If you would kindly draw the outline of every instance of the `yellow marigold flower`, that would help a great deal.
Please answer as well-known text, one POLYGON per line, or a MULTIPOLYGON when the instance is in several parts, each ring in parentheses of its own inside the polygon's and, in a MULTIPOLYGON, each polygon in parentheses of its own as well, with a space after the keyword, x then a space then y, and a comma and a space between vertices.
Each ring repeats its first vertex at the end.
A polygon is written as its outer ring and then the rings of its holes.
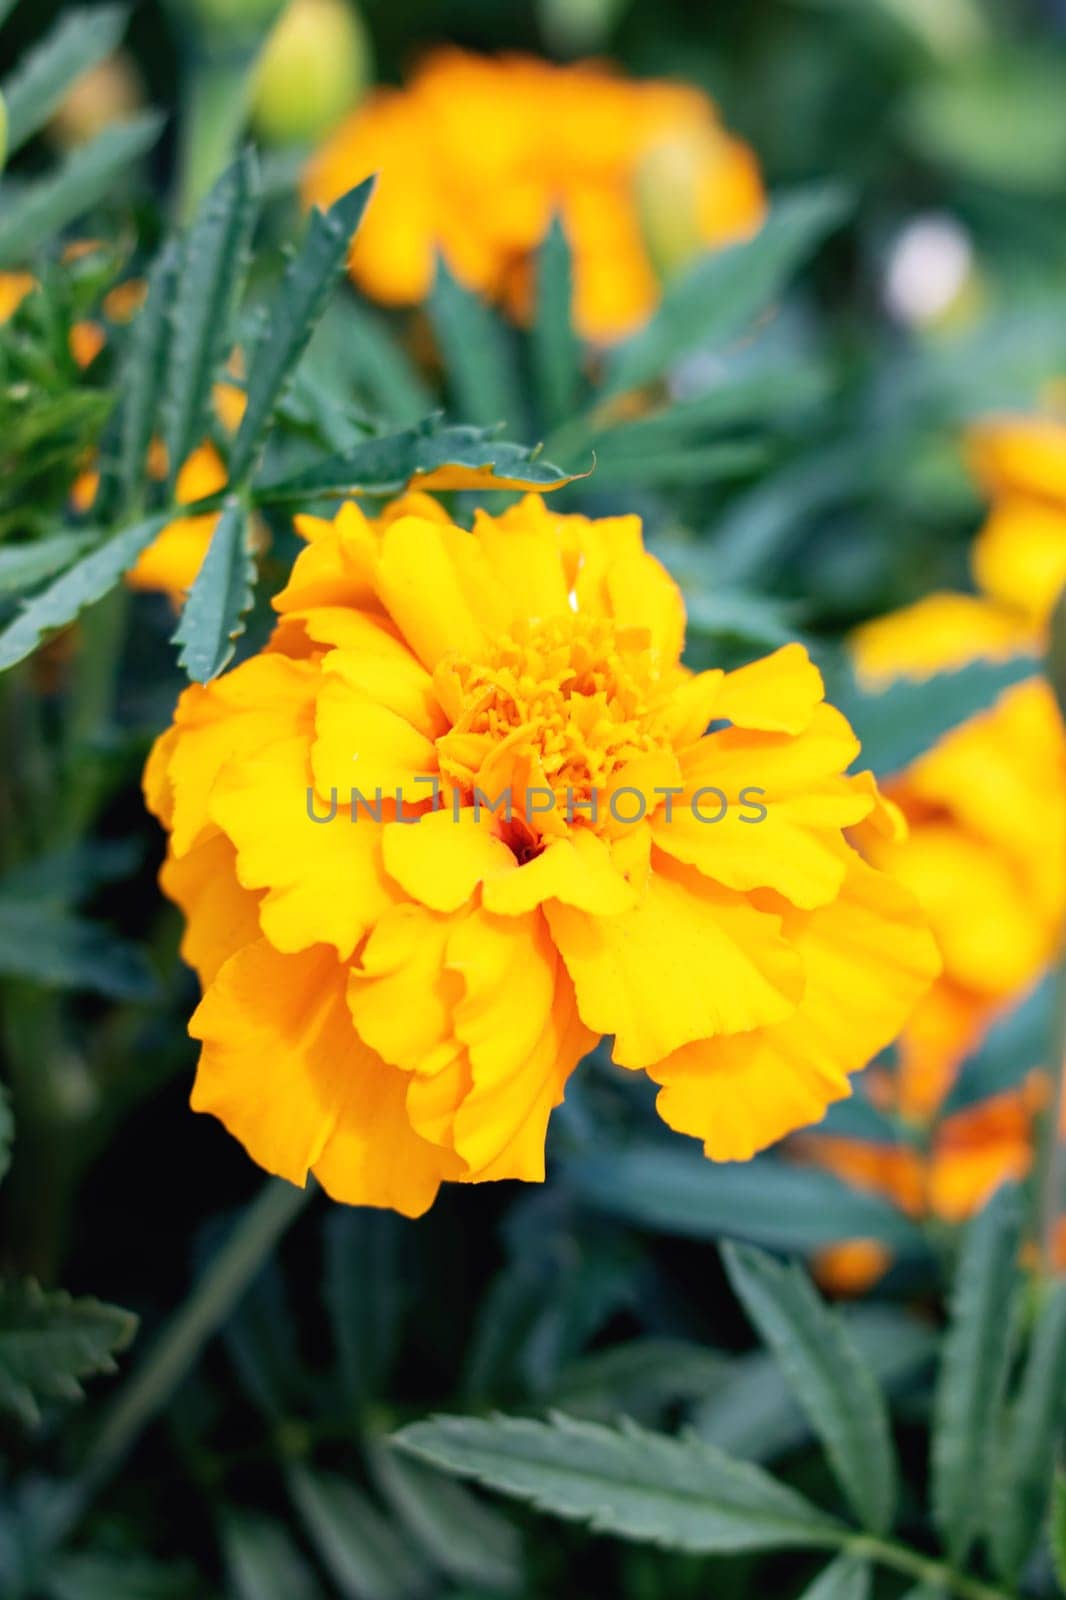
MULTIPOLYGON (((1066 906, 1066 741, 1051 689, 1036 676, 1004 693, 991 709, 950 732, 887 787, 886 793, 908 820, 905 838, 872 836, 866 848, 871 860, 909 887, 925 910, 942 954, 943 970, 901 1032, 896 1076, 875 1082, 882 1102, 916 1125, 932 1124, 965 1057, 974 1050, 992 1018, 1023 995, 1053 961, 1061 945, 1066 906)), ((938 1125, 926 1158, 914 1150, 825 1137, 804 1139, 805 1153, 850 1180, 883 1192, 914 1215, 932 1215, 953 1223, 973 1213, 1002 1181, 1025 1174, 1031 1163, 1035 1087, 1028 1087, 948 1117, 938 1125)), ((1034 644, 1030 621, 987 600, 959 594, 935 594, 857 630, 852 641, 856 669, 872 688, 901 675, 921 679, 977 659, 995 659, 1034 644)), ((887 1261, 869 1252, 864 1278, 861 1254, 828 1252, 819 1269, 833 1287, 852 1293, 880 1275, 887 1261)))
POLYGON ((301 1184, 311 1169, 336 1199, 421 1213, 443 1180, 542 1179, 547 1120, 575 1066, 601 1035, 614 1035, 614 1061, 659 1083, 659 1112, 671 1127, 701 1139, 712 1159, 744 1159, 849 1093, 848 1077, 895 1035, 936 970, 935 947, 909 892, 859 857, 843 830, 885 818, 870 774, 847 775, 860 747, 799 644, 737 670, 693 673, 680 664, 685 615, 678 587, 643 547, 639 519, 554 515, 537 495, 465 532, 426 494, 406 495, 373 523, 349 503, 333 522, 298 519, 306 545, 275 605, 281 617, 270 647, 208 686, 187 688, 146 769, 147 802, 171 835, 161 883, 187 916, 184 952, 206 988, 189 1030, 202 1044, 192 1106, 217 1115, 262 1166, 301 1184))
POLYGON ((576 324, 586 336, 603 341, 618 338, 643 322, 658 303, 659 287, 643 234, 640 210, 641 172, 667 161, 672 172, 684 169, 689 216, 678 217, 679 231, 696 245, 719 246, 752 234, 764 218, 766 197, 751 148, 724 131, 710 100, 693 87, 656 81, 632 82, 592 62, 563 67, 530 57, 484 58, 447 48, 429 55, 405 90, 379 90, 342 123, 309 167, 304 186, 305 202, 326 205, 372 171, 381 173, 375 200, 352 247, 351 274, 370 295, 387 304, 418 304, 432 286, 438 250, 460 282, 524 315, 529 307, 532 256, 556 214, 560 215, 574 254, 576 324))
POLYGON ((0 325, 9 321, 28 294, 36 287, 36 281, 32 274, 24 272, 1 272, 0 277, 0 325))
POLYGON ((992 598, 1017 609, 1036 627, 1044 625, 1066 581, 1066 420, 1040 415, 994 417, 975 426, 969 434, 968 451, 973 470, 993 501, 974 548, 974 573, 981 588, 992 598))

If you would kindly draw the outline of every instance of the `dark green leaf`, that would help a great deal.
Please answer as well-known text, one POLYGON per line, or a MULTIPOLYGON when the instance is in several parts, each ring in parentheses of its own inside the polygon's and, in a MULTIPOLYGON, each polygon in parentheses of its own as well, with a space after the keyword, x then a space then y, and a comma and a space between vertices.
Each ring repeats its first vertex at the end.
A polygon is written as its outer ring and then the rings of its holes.
POLYGON ((299 1359, 296 1333, 286 1292, 285 1276, 275 1261, 263 1268, 244 1294, 226 1324, 223 1335, 227 1353, 249 1398, 268 1417, 276 1419, 293 1414, 302 1400, 302 1370, 299 1359))
POLYGON ((932 1501, 934 1518, 952 1562, 961 1564, 984 1520, 995 1431, 1010 1355, 1020 1233, 1018 1194, 1012 1187, 1002 1187, 967 1228, 953 1289, 951 1318, 943 1346, 935 1398, 932 1445, 932 1501))
POLYGON ((702 445, 693 444, 659 451, 628 452, 623 441, 617 443, 608 435, 608 441, 596 452, 596 487, 665 487, 691 485, 706 485, 749 475, 765 465, 768 458, 768 445, 760 440, 732 440, 702 445))
POLYGON ((1055 1473, 1052 1494, 1049 1528, 1049 1540, 1056 1579, 1061 1592, 1066 1595, 1066 1469, 1060 1467, 1055 1473))
POLYGON ((572 480, 535 450, 497 439, 493 430, 469 426, 442 427, 436 418, 430 418, 416 427, 365 441, 343 455, 330 458, 290 479, 258 485, 253 495, 258 504, 300 504, 314 498, 339 498, 358 493, 380 496, 395 495, 410 484, 415 488, 434 484, 438 474, 443 480, 436 487, 525 487, 542 490, 564 484, 572 480))
POLYGON ((1049 1286, 1034 1329, 1019 1394, 1005 1419, 1005 1433, 992 1462, 990 1545, 999 1576, 1015 1585, 1041 1531, 1047 1513, 1057 1450, 1066 1426, 1066 1284, 1059 1282, 1049 1286))
POLYGON ((92 534, 67 532, 31 542, 0 547, 0 596, 12 594, 27 589, 65 569, 94 542, 92 534))
POLYGON ((832 680, 831 693, 834 702, 848 718, 862 744, 862 762, 879 775, 889 776, 900 771, 954 728, 989 709, 1007 688, 1033 677, 1037 663, 1031 656, 1017 656, 1001 662, 977 660, 959 669, 920 680, 902 678, 880 692, 865 692, 843 675, 832 680))
POLYGON ((721 344, 746 330, 756 316, 768 309, 796 270, 827 233, 839 223, 847 210, 843 194, 833 186, 822 186, 790 195, 775 204, 766 222, 752 240, 701 257, 690 270, 667 286, 661 305, 647 325, 615 351, 609 363, 605 392, 610 394, 644 385, 663 375, 683 355, 698 347, 721 344))
POLYGON ((5 670, 30 655, 47 634, 72 622, 83 609, 108 593, 174 515, 168 511, 140 521, 116 533, 70 567, 41 593, 25 604, 9 625, 0 634, 0 670, 5 670))
POLYGON ((65 912, 61 907, 40 902, 26 902, 0 897, 0 974, 29 980, 50 987, 82 989, 117 999, 150 1000, 156 996, 158 986, 140 948, 109 933, 101 924, 65 912))
POLYGON ((878 1534, 891 1527, 895 1503, 897 1470, 884 1396, 841 1320, 822 1302, 802 1268, 785 1266, 759 1250, 728 1244, 723 1247, 723 1257, 731 1283, 764 1341, 768 1344, 828 1456, 839 1485, 865 1527, 878 1534))
POLYGON ((513 434, 524 431, 525 411, 517 376, 511 335, 493 311, 482 299, 458 283, 440 256, 435 283, 426 307, 443 359, 448 384, 460 421, 489 426, 504 424, 513 434))
POLYGON ((815 1545, 830 1547, 838 1541, 839 1526, 799 1495, 750 1464, 734 1461, 695 1437, 675 1438, 649 1432, 625 1421, 617 1430, 556 1414, 549 1423, 503 1416, 487 1419, 442 1416, 406 1427, 396 1437, 396 1445, 442 1468, 566 1518, 586 1523, 595 1531, 653 1543, 672 1550, 708 1553, 815 1545))
POLYGON ((288 1478, 290 1491, 311 1542, 344 1600, 416 1600, 427 1588, 427 1573, 414 1558, 386 1518, 359 1490, 337 1475, 299 1467, 291 1468, 288 1478))
POLYGON ((44 1590, 49 1600, 205 1600, 202 1581, 194 1569, 184 1563, 170 1561, 164 1564, 132 1552, 85 1551, 62 1556, 48 1568, 44 1590))
POLYGON ((0 1082, 0 1181, 5 1176, 10 1166, 12 1145, 14 1138, 14 1119, 12 1114, 10 1097, 5 1086, 0 1082))
POLYGON ((572 314, 572 259, 569 244, 561 220, 555 216, 537 255, 536 276, 536 311, 531 333, 531 353, 541 415, 547 427, 556 427, 572 415, 579 401, 582 385, 580 342, 574 330, 572 314))
POLYGON ((115 1370, 114 1354, 128 1346, 136 1331, 137 1319, 130 1313, 90 1298, 73 1299, 63 1291, 43 1291, 35 1282, 0 1285, 0 1407, 18 1415, 29 1426, 39 1421, 41 1403, 82 1398, 81 1379, 115 1370))
POLYGON ((236 1600, 318 1600, 321 1591, 305 1559, 282 1523, 258 1514, 232 1511, 225 1514, 221 1524, 221 1536, 229 1582, 236 1600))
POLYGON ((394 1513, 429 1561, 449 1577, 502 1595, 513 1594, 522 1583, 522 1549, 518 1530, 500 1514, 438 1470, 404 1457, 388 1446, 378 1445, 373 1454, 374 1472, 381 1490, 394 1513))
POLYGON ((247 404, 230 458, 231 481, 238 485, 248 477, 256 465, 269 423, 324 311, 373 190, 374 178, 369 178, 339 199, 327 213, 313 211, 302 246, 289 266, 269 308, 260 336, 250 356, 247 386, 247 404))
POLYGON ((248 513, 242 503, 232 496, 225 502, 197 577, 189 594, 172 642, 181 646, 180 664, 193 681, 206 683, 221 673, 233 657, 236 640, 245 629, 244 617, 252 605, 256 568, 250 545, 248 513))
POLYGON ((201 205, 183 243, 174 291, 162 405, 162 428, 168 463, 168 483, 172 486, 184 461, 206 433, 211 412, 212 389, 218 370, 233 344, 233 320, 245 273, 258 207, 256 161, 251 150, 245 150, 218 180, 201 205))
POLYGON ((747 1163, 714 1164, 695 1151, 648 1142, 574 1160, 566 1168, 579 1195, 590 1204, 645 1228, 699 1238, 735 1237, 779 1249, 806 1252, 840 1240, 858 1237, 879 1239, 903 1254, 923 1254, 925 1242, 913 1223, 887 1201, 848 1186, 830 1173, 764 1156, 747 1163))
POLYGON ((124 30, 128 13, 124 5, 107 5, 97 8, 77 7, 65 13, 46 37, 21 60, 17 68, 1 86, 8 116, 8 158, 24 144, 28 138, 49 120, 73 82, 115 49, 124 30))
POLYGON ((379 1393, 397 1356, 402 1318, 411 1294, 408 1285, 410 1274, 405 1268, 404 1247, 410 1225, 394 1214, 366 1209, 334 1208, 326 1222, 324 1297, 329 1310, 342 1384, 350 1406, 360 1406, 379 1393))
POLYGON ((134 321, 119 378, 120 408, 114 434, 114 449, 103 451, 101 496, 110 497, 112 480, 119 506, 126 508, 135 497, 146 471, 149 446, 157 428, 171 336, 171 314, 181 253, 178 240, 169 240, 154 260, 149 275, 146 301, 134 321))
POLYGON ((868 1600, 871 1591, 872 1573, 869 1564, 847 1555, 840 1555, 803 1591, 800 1600, 868 1600))
POLYGON ((731 1381, 732 1364, 719 1353, 679 1339, 647 1337, 592 1353, 566 1365, 552 1390, 553 1405, 569 1414, 608 1422, 621 1413, 648 1423, 655 1421, 667 1406, 677 1402, 703 1399, 731 1381))
POLYGON ((118 175, 148 150, 158 137, 162 120, 152 112, 109 127, 90 143, 77 147, 55 172, 25 185, 5 203, 0 214, 0 268, 29 263, 40 246, 98 203, 110 190, 118 175))
POLYGON ((976 1048, 965 1060, 940 1111, 940 1116, 945 1117, 1020 1085, 1033 1070, 1043 1067, 1047 1057, 1048 1041, 1051 1037, 1055 998, 1054 978, 1048 977, 1028 995, 990 1025, 976 1048))
POLYGON ((379 315, 349 296, 336 296, 329 304, 316 331, 303 371, 308 371, 314 380, 325 374, 340 402, 349 404, 353 388, 377 416, 399 427, 415 423, 432 409, 435 398, 420 372, 379 315))

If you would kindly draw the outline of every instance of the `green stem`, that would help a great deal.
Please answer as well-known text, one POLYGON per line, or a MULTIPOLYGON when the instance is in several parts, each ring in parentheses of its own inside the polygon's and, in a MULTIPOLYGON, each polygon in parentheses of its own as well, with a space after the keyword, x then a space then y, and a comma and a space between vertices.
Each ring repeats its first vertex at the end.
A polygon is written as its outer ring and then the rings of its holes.
POLYGON ((1063 1141, 1060 1131, 1064 1105, 1064 1081, 1066 1077, 1066 956, 1063 957, 1057 980, 1056 1022, 1053 1035, 1050 1067, 1053 1092, 1044 1114, 1038 1163, 1039 1197, 1038 1240, 1043 1268, 1048 1277, 1055 1273, 1057 1264, 1057 1235, 1062 1206, 1063 1171, 1063 1141))
POLYGON ((946 1563, 928 1557, 906 1546, 867 1534, 845 1535, 841 1542, 842 1548, 857 1559, 876 1562, 935 1590, 954 1595, 961 1600, 1016 1600, 1010 1592, 989 1585, 956 1571, 946 1563))
POLYGON ((184 1303, 163 1328, 141 1363, 121 1389, 90 1447, 82 1467, 64 1496, 50 1531, 57 1544, 69 1535, 95 1496, 128 1455, 146 1425, 162 1410, 198 1359, 207 1341, 223 1324, 283 1234, 315 1192, 313 1183, 302 1189, 279 1179, 271 1179, 244 1212, 184 1303))

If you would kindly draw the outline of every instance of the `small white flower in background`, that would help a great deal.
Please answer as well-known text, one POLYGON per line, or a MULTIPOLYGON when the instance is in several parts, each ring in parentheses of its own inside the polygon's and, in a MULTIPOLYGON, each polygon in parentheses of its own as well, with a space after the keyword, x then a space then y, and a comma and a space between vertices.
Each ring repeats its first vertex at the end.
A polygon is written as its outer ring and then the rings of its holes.
POLYGON ((908 326, 927 327, 936 323, 953 309, 972 277, 974 269, 974 255, 970 235, 957 220, 947 214, 930 214, 913 219, 897 236, 889 254, 883 289, 884 302, 891 315, 908 326))

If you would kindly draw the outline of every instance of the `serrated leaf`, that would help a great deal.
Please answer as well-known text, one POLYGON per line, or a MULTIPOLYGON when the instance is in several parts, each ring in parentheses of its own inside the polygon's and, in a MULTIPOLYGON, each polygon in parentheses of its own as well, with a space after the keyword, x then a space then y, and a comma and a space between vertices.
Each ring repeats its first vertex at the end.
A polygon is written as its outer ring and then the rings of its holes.
POLYGON ((1 86, 8 117, 8 158, 24 144, 28 138, 47 122, 74 81, 113 51, 122 37, 128 13, 124 5, 107 5, 97 8, 77 7, 65 13, 42 42, 28 52, 1 86))
POLYGON ((720 344, 744 331, 757 315, 767 310, 797 268, 845 214, 847 204, 840 189, 827 185, 791 194, 775 204, 762 228, 751 240, 699 258, 691 269, 668 285, 658 310, 641 330, 615 350, 609 362, 604 393, 613 394, 649 383, 665 374, 678 358, 697 347, 720 344))
POLYGON ((110 126, 89 143, 76 148, 53 173, 22 186, 0 209, 0 268, 28 263, 40 246, 98 203, 110 190, 118 175, 148 150, 157 139, 163 120, 154 113, 145 113, 126 122, 110 126))
POLYGON ((0 1082, 0 1181, 10 1168, 12 1147, 15 1129, 10 1096, 5 1086, 0 1082))
POLYGON ((124 510, 134 501, 145 476, 150 442, 156 434, 171 334, 171 314, 181 254, 180 242, 173 238, 164 245, 150 267, 146 300, 133 322, 118 379, 119 410, 101 450, 101 477, 100 502, 108 513, 116 506, 124 510))
POLYGON ((745 1163, 714 1164, 700 1154, 650 1141, 571 1160, 566 1170, 579 1197, 602 1210, 645 1228, 713 1241, 724 1235, 779 1249, 807 1253, 827 1244, 857 1237, 880 1239, 899 1253, 921 1256, 926 1248, 921 1233, 907 1217, 887 1201, 846 1184, 830 1173, 763 1155, 745 1163))
POLYGON ((245 275, 258 208, 258 185, 254 153, 246 149, 220 177, 200 207, 183 243, 174 292, 167 359, 167 377, 162 399, 163 440, 168 454, 168 484, 172 486, 183 463, 207 432, 211 411, 211 397, 214 380, 233 343, 233 320, 245 275))
POLYGON ((452 1579, 492 1591, 496 1595, 513 1594, 522 1583, 522 1548, 518 1530, 496 1511, 439 1470, 402 1456, 387 1446, 378 1445, 371 1456, 377 1482, 392 1510, 430 1562, 452 1579))
POLYGON ((415 1600, 427 1589, 428 1573, 417 1563, 385 1516, 359 1490, 338 1475, 298 1466, 289 1470, 288 1483, 291 1496, 303 1520, 307 1535, 344 1600, 415 1600))
POLYGON ((1056 1579, 1060 1591, 1066 1595, 1066 1469, 1060 1468, 1055 1473, 1052 1491, 1049 1524, 1049 1542, 1056 1579))
POLYGON ((39 1421, 41 1403, 52 1401, 70 1401, 82 1398, 81 1381, 96 1374, 115 1370, 114 1355, 131 1343, 138 1321, 131 1313, 88 1297, 73 1299, 63 1291, 43 1291, 35 1282, 0 1285, 0 1407, 16 1414, 29 1426, 39 1421))
POLYGON ((92 535, 83 533, 64 533, 31 542, 0 548, 0 596, 9 595, 30 588, 70 566, 75 559, 93 543, 92 535))
POLYGON ((976 1048, 964 1061, 938 1115, 943 1118, 1021 1085, 1029 1074, 1045 1065, 1056 1001, 1054 977, 1048 976, 1035 989, 989 1025, 976 1048))
POLYGON ((124 1000, 149 1000, 156 997, 159 988, 140 948, 111 934, 100 924, 64 911, 59 905, 0 897, 0 974, 28 980, 50 987, 80 989, 124 1000))
POLYGON ((408 487, 429 490, 461 489, 536 490, 542 493, 574 481, 572 476, 539 457, 538 451, 497 439, 493 430, 469 426, 442 427, 433 417, 415 427, 366 441, 291 478, 257 486, 254 497, 258 504, 299 504, 314 498, 340 498, 358 493, 392 497, 408 487))
POLYGON ((848 1555, 840 1555, 803 1591, 800 1600, 868 1600, 871 1590, 872 1572, 868 1563, 848 1555))
POLYGON ((531 334, 531 357, 541 415, 548 427, 556 427, 573 415, 580 398, 582 385, 580 342, 574 329, 572 313, 573 279, 571 250, 560 218, 556 216, 538 251, 536 261, 536 309, 531 334))
POLYGON ((770 1347, 808 1420, 824 1446, 839 1485, 866 1529, 882 1534, 891 1526, 896 1498, 897 1467, 883 1394, 840 1319, 823 1302, 800 1266, 785 1266, 754 1248, 727 1244, 721 1251, 730 1282, 764 1341, 770 1347))
POLYGON ((556 1414, 547 1423, 499 1415, 486 1419, 442 1415, 407 1427, 394 1436, 396 1445, 437 1466, 558 1515, 624 1538, 648 1541, 667 1549, 700 1553, 834 1545, 842 1529, 808 1501, 755 1466, 732 1460, 694 1436, 677 1438, 649 1432, 624 1421, 617 1430, 556 1414))
POLYGON ((71 623, 83 609, 108 593, 174 515, 171 510, 142 520, 116 533, 66 570, 43 591, 28 602, 0 634, 0 671, 5 670, 31 654, 47 634, 71 623))
POLYGON ((253 603, 256 568, 250 544, 248 515, 245 507, 234 497, 225 502, 205 556, 181 614, 171 642, 182 647, 179 662, 191 680, 206 683, 221 673, 233 657, 236 639, 245 631, 245 615, 253 603))
POLYGON ((879 692, 864 691, 843 675, 834 678, 831 691, 833 701, 849 720, 862 744, 862 763, 881 777, 898 773, 956 727, 991 707, 1005 690, 1034 676, 1038 664, 1033 656, 1021 655, 1002 661, 975 661, 955 671, 939 673, 921 680, 901 679, 879 692))
POLYGON ((438 257, 436 280, 425 307, 441 353, 449 390, 454 400, 456 413, 463 422, 490 426, 504 424, 513 432, 521 432, 526 418, 517 374, 512 337, 490 306, 455 280, 443 257, 438 257))
POLYGON ((281 1523, 263 1515, 232 1511, 224 1515, 221 1522, 221 1537, 229 1583, 236 1600, 318 1600, 321 1590, 306 1560, 281 1523))
POLYGON ((1066 1284, 1059 1282, 1050 1286, 1034 1327, 1018 1397, 1008 1411, 999 1449, 993 1458, 989 1525, 991 1551, 998 1574, 1010 1584, 1016 1583, 1040 1533, 1047 1513, 1056 1452, 1066 1426, 1066 1284))
POLYGON ((931 1471, 933 1517, 952 1562, 958 1566, 964 1560, 984 1517, 995 1424, 1006 1378, 1012 1338, 1012 1311, 1017 1285, 1017 1257, 1020 1244, 1020 1211, 1016 1189, 1004 1185, 966 1230, 953 1290, 951 1316, 943 1346, 934 1400, 931 1471))
POLYGON ((374 178, 369 178, 336 201, 328 212, 313 211, 302 246, 288 267, 269 308, 262 335, 250 355, 247 385, 247 404, 231 454, 230 473, 233 484, 242 483, 256 466, 265 432, 324 310, 373 190, 374 178))
POLYGON ((405 1270, 404 1247, 410 1225, 393 1213, 367 1209, 334 1208, 325 1224, 324 1297, 329 1310, 341 1381, 348 1403, 355 1408, 378 1394, 398 1355, 402 1317, 412 1297, 410 1273, 405 1270))

